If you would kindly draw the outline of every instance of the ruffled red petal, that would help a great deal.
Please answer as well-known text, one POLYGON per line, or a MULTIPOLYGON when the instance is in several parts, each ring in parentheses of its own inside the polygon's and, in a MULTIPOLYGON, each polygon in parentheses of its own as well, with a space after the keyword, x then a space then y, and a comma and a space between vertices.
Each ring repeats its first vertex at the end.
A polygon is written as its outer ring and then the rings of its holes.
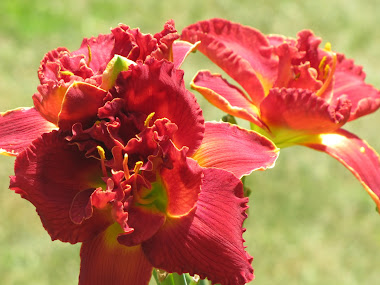
POLYGON ((201 146, 192 157, 203 167, 213 167, 223 169, 232 172, 239 178, 250 173, 255 170, 263 170, 267 168, 273 167, 279 153, 279 151, 273 143, 265 137, 253 131, 249 131, 227 123, 206 122, 205 127, 205 135, 201 146))
POLYGON ((277 129, 289 129, 295 131, 300 131, 308 134, 330 132, 337 130, 348 120, 350 111, 350 105, 349 101, 342 99, 337 102, 336 105, 331 105, 321 98, 316 96, 313 92, 301 89, 284 89, 273 88, 260 106, 262 119, 272 130, 277 129))
POLYGON ((311 137, 309 141, 302 144, 316 150, 324 152, 335 158, 354 174, 377 205, 378 210, 380 213, 380 157, 367 143, 348 131, 346 131, 341 129, 334 133, 322 134, 317 137, 311 137))
MULTIPOLYGON (((36 208, 44 227, 48 232, 53 240, 58 239, 65 242, 75 243, 87 240, 105 229, 111 223, 111 217, 106 210, 103 211, 94 209, 91 217, 84 215, 82 224, 78 219, 74 218, 74 223, 71 218, 80 210, 75 202, 75 198, 81 190, 89 192, 94 191, 97 186, 102 183, 100 178, 102 174, 99 161, 91 158, 86 158, 78 149, 76 145, 70 145, 55 131, 44 135, 33 142, 24 152, 20 153, 15 162, 15 176, 11 177, 10 188, 32 203, 36 208)), ((85 208, 88 204, 84 202, 82 204, 85 208)))
POLYGON ((277 77, 278 59, 273 55, 268 41, 265 36, 255 29, 225 20, 221 19, 210 19, 212 20, 202 21, 186 27, 182 32, 182 39, 194 43, 200 40, 199 50, 212 60, 243 87, 251 97, 254 104, 258 104, 273 85, 277 77))
POLYGON ((189 156, 196 151, 202 141, 204 129, 204 121, 201 108, 196 101, 195 96, 186 90, 183 80, 183 72, 175 69, 173 64, 168 62, 152 60, 142 64, 131 66, 131 70, 121 73, 116 83, 117 96, 123 98, 126 102, 126 110, 130 112, 140 112, 148 115, 154 112, 155 114, 152 120, 160 118, 167 118, 178 126, 178 130, 173 137, 173 141, 179 149, 186 145, 189 149, 189 156))
POLYGON ((79 281, 79 285, 102 285, 106 284, 119 285, 148 285, 150 280, 153 268, 146 258, 142 251, 141 246, 129 247, 122 245, 117 242, 117 235, 121 230, 118 224, 114 224, 105 231, 97 236, 93 239, 83 243, 80 251, 81 263, 79 281))
POLYGON ((243 231, 242 224, 246 217, 245 213, 247 198, 243 198, 243 188, 241 182, 232 174, 222 169, 204 169, 205 175, 197 207, 187 215, 179 218, 168 218, 165 224, 153 238, 142 244, 143 250, 152 265, 170 272, 197 274, 202 278, 206 277, 214 283, 220 283, 226 285, 234 285, 245 284, 253 279, 253 270, 251 266, 252 259, 245 251, 242 235, 243 231))
POLYGON ((0 154, 10 155, 14 156, 17 155, 29 146, 33 140, 34 140, 44 133, 47 133, 57 128, 55 125, 45 120, 38 112, 35 108, 20 108, 14 110, 8 111, 0 114, 0 154))
POLYGON ((380 91, 376 89, 372 86, 364 82, 365 74, 360 66, 356 66, 353 61, 345 58, 343 54, 338 54, 338 61, 335 73, 335 80, 334 84, 332 102, 343 96, 347 96, 352 105, 349 121, 376 111, 380 105, 380 91))

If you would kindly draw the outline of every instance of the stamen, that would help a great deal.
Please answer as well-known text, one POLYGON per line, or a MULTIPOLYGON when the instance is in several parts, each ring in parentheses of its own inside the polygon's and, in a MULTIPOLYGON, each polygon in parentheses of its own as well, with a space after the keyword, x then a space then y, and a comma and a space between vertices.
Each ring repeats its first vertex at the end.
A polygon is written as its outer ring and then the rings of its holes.
POLYGON ((149 123, 155 114, 155 112, 153 112, 149 114, 146 119, 144 123, 145 128, 146 127, 149 127, 149 123))
POLYGON ((107 177, 107 173, 105 165, 105 158, 106 160, 105 153, 104 149, 100 146, 95 147, 97 148, 99 156, 100 156, 102 171, 104 177, 107 177))
POLYGON ((316 93, 317 96, 321 96, 327 89, 331 82, 335 72, 337 61, 337 57, 336 53, 332 52, 331 52, 333 57, 332 68, 328 67, 328 69, 325 68, 325 73, 327 70, 328 74, 328 75, 323 85, 322 86, 316 93))
POLYGON ((92 55, 91 48, 89 44, 87 44, 88 54, 88 58, 87 65, 89 66, 92 59, 92 55))
POLYGON ((325 45, 324 50, 328 52, 329 52, 333 51, 331 49, 331 43, 329 42, 328 41, 325 45))
POLYGON ((75 74, 70 71, 66 70, 67 71, 60 71, 61 76, 62 75, 72 76, 75 74))
POLYGON ((134 173, 137 174, 138 174, 139 171, 143 164, 143 162, 141 161, 137 161, 139 162, 136 162, 134 169, 134 173))
POLYGON ((125 154, 124 156, 123 163, 123 167, 125 179, 127 180, 131 177, 130 176, 128 165, 128 154, 125 154))

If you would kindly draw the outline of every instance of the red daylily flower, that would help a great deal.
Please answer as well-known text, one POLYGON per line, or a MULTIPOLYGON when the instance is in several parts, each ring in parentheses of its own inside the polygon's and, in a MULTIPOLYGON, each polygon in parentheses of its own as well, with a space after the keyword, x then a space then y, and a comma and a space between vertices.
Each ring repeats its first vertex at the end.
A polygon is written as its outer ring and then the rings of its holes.
MULTIPOLYGON (((180 43, 179 60, 167 61, 176 57, 172 34, 163 32, 153 37, 121 26, 110 35, 84 41, 81 51, 59 53, 59 49, 49 53, 41 63, 39 93, 34 95, 35 108, 13 110, 0 116, 0 131, 3 153, 17 156, 15 163, 15 175, 11 177, 10 188, 34 205, 45 228, 53 240, 73 243, 82 242, 79 284, 148 284, 154 267, 171 272, 196 274, 220 284, 243 284, 253 279, 252 258, 245 252, 242 223, 246 217, 247 202, 239 178, 255 170, 273 167, 279 152, 273 143, 260 134, 226 123, 204 122, 202 112, 193 94, 185 89, 182 71, 176 68, 193 46, 186 43, 180 43), (167 57, 170 44, 174 55, 167 57), (160 48, 160 42, 165 42, 168 49, 160 48), (127 33, 126 41, 118 42, 127 33), (91 51, 91 57, 85 53, 91 51)), ((164 31, 171 30, 166 26, 164 31)))
POLYGON ((364 141, 340 128, 347 122, 371 113, 380 107, 380 92, 370 85, 364 82, 365 74, 359 66, 342 54, 332 52, 329 43, 324 49, 318 48, 322 40, 307 30, 299 32, 297 39, 274 35, 265 36, 258 30, 222 19, 214 19, 196 23, 187 27, 183 30, 181 38, 190 42, 200 42, 199 50, 207 56, 238 83, 242 88, 228 83, 220 74, 213 74, 208 71, 199 71, 192 81, 192 88, 198 91, 210 102, 225 112, 237 117, 250 121, 252 128, 270 138, 279 148, 295 145, 303 145, 326 153, 337 159, 353 173, 361 183, 380 209, 380 166, 378 154, 364 141))

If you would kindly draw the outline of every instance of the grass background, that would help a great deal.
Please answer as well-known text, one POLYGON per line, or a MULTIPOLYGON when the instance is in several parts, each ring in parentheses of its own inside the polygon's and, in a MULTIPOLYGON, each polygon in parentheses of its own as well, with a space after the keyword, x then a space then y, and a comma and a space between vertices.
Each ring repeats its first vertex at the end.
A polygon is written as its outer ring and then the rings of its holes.
MULTIPOLYGON (((379 23, 380 7, 376 0, 322 0, 318 1, 258 0, 221 0, 165 1, 149 0, 133 1, 129 0, 108 2, 97 0, 37 1, 17 0, 6 0, 0 2, 0 111, 33 104, 30 96, 35 92, 38 81, 36 74, 40 61, 46 52, 59 46, 65 46, 72 50, 78 49, 82 38, 109 32, 109 28, 121 22, 133 27, 140 27, 144 33, 154 33, 160 31, 165 21, 171 18, 175 20, 178 30, 196 21, 214 17, 222 17, 258 28, 265 33, 277 33, 294 37, 299 30, 307 28, 331 43, 334 50, 346 53, 347 57, 356 59, 356 63, 364 66, 368 82, 380 88, 380 47, 379 23)), ((248 252, 254 256, 255 280, 251 284, 377 284, 380 277, 378 266, 380 262, 380 217, 375 211, 375 205, 352 174, 336 161, 326 155, 302 147, 295 147, 282 150, 275 168, 264 172, 253 173, 247 180, 253 192, 251 196, 249 218, 246 223, 247 231, 244 235, 248 252)), ((2 284, 38 285, 53 284, 76 284, 79 270, 79 246, 53 242, 42 227, 33 206, 8 190, 8 176, 13 173, 13 158, 0 157, 0 277, 2 284)), ((380 112, 348 124, 345 128, 365 139, 380 152, 379 124, 380 112)), ((191 56, 184 66, 187 83, 199 68, 208 68, 217 71, 200 53, 191 56)), ((204 111, 206 120, 218 119, 222 114, 196 94, 204 111)))

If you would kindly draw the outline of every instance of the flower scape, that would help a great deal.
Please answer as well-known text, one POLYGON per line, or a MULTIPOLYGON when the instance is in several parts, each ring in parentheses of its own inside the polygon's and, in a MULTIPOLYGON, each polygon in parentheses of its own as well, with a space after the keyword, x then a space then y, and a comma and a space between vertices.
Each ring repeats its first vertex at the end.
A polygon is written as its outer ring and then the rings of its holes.
MULTIPOLYGON (((151 35, 121 24, 108 34, 84 39, 79 49, 72 52, 62 46, 47 53, 41 62, 38 72, 40 83, 33 97, 34 107, 20 108, 2 113, 0 117, 0 154, 17 156, 9 188, 34 205, 44 227, 52 239, 74 244, 81 243, 79 284, 148 284, 154 267, 169 272, 196 274, 219 284, 245 284, 253 279, 252 257, 246 252, 242 235, 248 200, 244 195, 241 178, 255 170, 262 170, 273 167, 279 152, 274 143, 261 134, 224 122, 204 122, 202 111, 193 94, 185 88, 181 63, 199 44, 198 39, 194 44, 180 40, 172 21, 168 21, 161 32, 151 35)), ((339 103, 341 122, 348 119, 349 102, 333 97, 339 103)), ((276 90, 274 104, 284 97, 282 90, 276 90)), ((335 61, 330 52, 326 52, 326 65, 335 61)), ((361 106, 354 116, 363 115, 365 111, 361 106)), ((341 131, 336 134, 347 139, 348 133, 341 131)), ((261 122, 258 116, 252 115, 254 122, 261 122)), ((286 55, 283 60, 290 62, 291 55, 286 55)), ((302 92, 292 89, 291 96, 302 92)), ((272 39, 280 47, 280 38, 272 39)), ((305 93, 306 99, 312 96, 310 91, 305 93)), ((351 75, 359 83, 358 74, 351 75)), ((288 74, 283 70, 283 82, 288 74)))

